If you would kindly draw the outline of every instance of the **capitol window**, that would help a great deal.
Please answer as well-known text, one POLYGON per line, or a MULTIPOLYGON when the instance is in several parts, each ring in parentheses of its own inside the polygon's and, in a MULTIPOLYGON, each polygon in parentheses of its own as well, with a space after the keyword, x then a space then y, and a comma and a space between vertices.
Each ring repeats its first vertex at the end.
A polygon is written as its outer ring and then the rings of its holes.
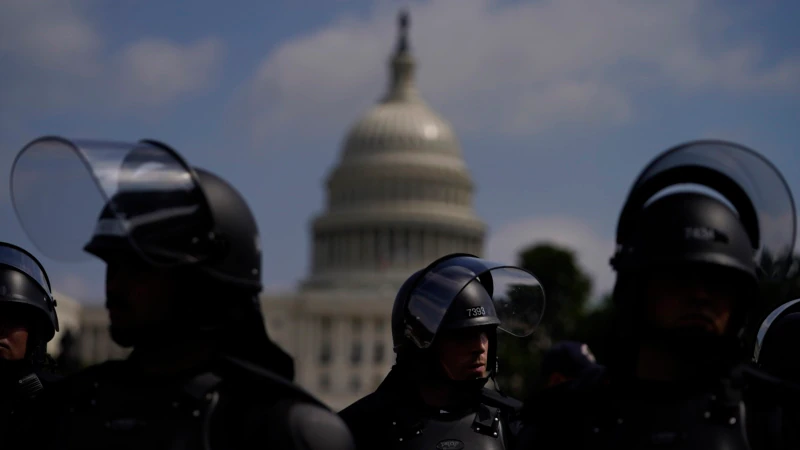
POLYGON ((357 341, 352 344, 351 353, 351 362, 355 365, 359 365, 362 360, 362 346, 361 342, 357 341))
POLYGON ((352 392, 356 393, 360 392, 361 388, 361 380, 359 376, 357 375, 353 375, 350 380, 350 388, 352 392))
POLYGON ((383 340, 375 341, 374 351, 373 355, 374 363, 378 364, 382 363, 385 357, 385 346, 383 340))
POLYGON ((320 351, 319 360, 322 365, 328 365, 332 360, 332 348, 330 342, 326 341, 321 345, 320 351))
POLYGON ((331 386, 330 377, 328 373, 322 373, 321 375, 320 373, 319 384, 320 388, 323 392, 327 392, 329 391, 331 386))

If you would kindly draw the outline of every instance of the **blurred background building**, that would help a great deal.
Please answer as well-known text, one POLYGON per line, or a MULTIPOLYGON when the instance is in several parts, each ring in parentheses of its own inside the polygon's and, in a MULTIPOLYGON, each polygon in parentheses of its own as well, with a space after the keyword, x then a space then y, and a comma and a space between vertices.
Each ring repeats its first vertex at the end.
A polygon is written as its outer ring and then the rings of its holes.
MULTIPOLYGON (((440 256, 458 251, 482 255, 487 226, 477 217, 473 208, 473 184, 451 125, 428 106, 415 85, 415 63, 408 40, 408 17, 401 14, 396 48, 390 59, 388 88, 382 99, 346 132, 338 161, 325 182, 327 197, 325 210, 311 221, 312 250, 309 273, 294 293, 262 295, 261 301, 269 335, 295 358, 297 382, 338 411, 377 387, 394 362, 389 318, 395 293, 407 276, 440 256)), ((48 349, 70 365, 81 366, 127 356, 128 351, 115 345, 109 338, 107 312, 102 306, 82 306, 74 300, 58 294, 58 310, 62 328, 48 349)))

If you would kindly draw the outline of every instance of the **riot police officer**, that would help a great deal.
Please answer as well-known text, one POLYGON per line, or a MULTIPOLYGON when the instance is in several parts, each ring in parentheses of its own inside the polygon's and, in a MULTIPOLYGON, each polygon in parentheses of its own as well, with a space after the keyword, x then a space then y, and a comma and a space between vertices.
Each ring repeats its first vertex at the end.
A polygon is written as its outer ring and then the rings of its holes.
POLYGON ((84 191, 72 187, 80 181, 78 170, 90 169, 83 179, 102 194, 104 206, 85 250, 106 263, 106 292, 112 340, 124 347, 134 347, 129 359, 99 364, 66 379, 59 390, 60 421, 51 446, 58 449, 227 448, 352 449, 352 437, 340 418, 292 382, 294 361, 268 338, 259 306, 261 258, 257 225, 247 203, 230 184, 206 170, 191 168, 175 150, 155 141, 128 143, 71 140, 46 136, 29 143, 18 156, 12 170, 12 195, 18 216, 34 243, 64 258, 72 254, 64 243, 79 243, 81 220, 73 220, 83 212, 97 215, 81 204, 91 199, 63 197, 84 191), (45 209, 68 204, 73 215, 62 217, 57 229, 42 229, 39 214, 53 214, 45 209), (41 191, 47 183, 54 189, 41 191))
POLYGON ((797 344, 800 340, 800 299, 796 299, 781 305, 771 312, 762 323, 757 335, 753 358, 753 362, 768 373, 785 380, 800 383, 800 360, 793 355, 797 344))
POLYGON ((469 254, 452 254, 441 258, 411 276, 399 289, 392 311, 392 332, 396 363, 377 391, 356 402, 340 413, 350 427, 359 448, 413 449, 426 448, 463 448, 508 449, 512 422, 521 403, 485 386, 496 372, 497 328, 515 336, 530 335, 544 310, 544 292, 535 277, 523 269, 489 262, 469 254))
POLYGON ((759 282, 783 278, 789 266, 795 235, 795 210, 790 190, 776 168, 756 152, 737 144, 720 141, 696 141, 673 148, 657 157, 641 174, 631 190, 620 217, 617 230, 617 250, 611 262, 618 275, 613 295, 614 309, 611 352, 604 375, 588 380, 581 379, 554 389, 526 412, 522 444, 525 448, 626 449, 672 448, 681 449, 749 449, 744 422, 746 405, 735 368, 744 360, 740 339, 748 313, 759 296, 759 282))
POLYGON ((5 448, 35 447, 38 428, 48 423, 44 420, 47 411, 42 402, 43 395, 56 376, 43 369, 47 364, 46 346, 59 328, 55 300, 52 295, 48 275, 37 259, 27 251, 10 243, 0 242, 0 416, 0 447, 5 448))
POLYGON ((753 361, 758 371, 748 370, 746 374, 749 381, 748 386, 748 429, 760 447, 789 449, 800 447, 800 386, 800 360, 796 355, 797 344, 800 340, 800 299, 796 299, 779 306, 768 315, 762 323, 757 333, 753 361))

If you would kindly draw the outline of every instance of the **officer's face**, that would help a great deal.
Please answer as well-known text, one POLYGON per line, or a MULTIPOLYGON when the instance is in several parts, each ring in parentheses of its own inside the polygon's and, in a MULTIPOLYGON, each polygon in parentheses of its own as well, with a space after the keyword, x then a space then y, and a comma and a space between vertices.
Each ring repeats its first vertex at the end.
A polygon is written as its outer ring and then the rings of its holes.
POLYGON ((435 345, 442 366, 446 374, 452 379, 458 381, 487 377, 487 363, 489 344, 488 333, 486 329, 473 327, 459 330, 446 331, 436 337, 435 345))
POLYGON ((106 306, 109 312, 111 334, 114 341, 123 346, 135 345, 150 327, 157 326, 167 321, 171 318, 175 290, 174 285, 167 273, 156 270, 135 258, 111 260, 107 263, 106 280, 106 306))
POLYGON ((28 331, 27 322, 18 314, 8 314, 5 310, 0 313, 0 359, 9 360, 20 360, 24 358, 27 350, 28 331))
POLYGON ((703 271, 699 272, 662 272, 654 274, 646 282, 647 315, 650 322, 657 327, 665 329, 675 329, 682 328, 697 329, 717 335, 723 335, 727 329, 736 295, 736 283, 717 274, 703 271))

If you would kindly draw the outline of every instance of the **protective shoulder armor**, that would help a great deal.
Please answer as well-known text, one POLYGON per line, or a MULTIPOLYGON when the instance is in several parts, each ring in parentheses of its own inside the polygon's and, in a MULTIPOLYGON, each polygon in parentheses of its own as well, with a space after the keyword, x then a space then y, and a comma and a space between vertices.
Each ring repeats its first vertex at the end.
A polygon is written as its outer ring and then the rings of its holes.
POLYGON ((483 401, 486 405, 517 412, 521 411, 523 406, 523 402, 514 398, 505 395, 495 390, 484 388, 482 391, 482 397, 483 401))
POLYGON ((294 448, 305 450, 355 450, 355 445, 353 437, 344 421, 337 415, 326 408, 307 403, 295 403, 289 409, 287 418, 294 444, 294 448))

